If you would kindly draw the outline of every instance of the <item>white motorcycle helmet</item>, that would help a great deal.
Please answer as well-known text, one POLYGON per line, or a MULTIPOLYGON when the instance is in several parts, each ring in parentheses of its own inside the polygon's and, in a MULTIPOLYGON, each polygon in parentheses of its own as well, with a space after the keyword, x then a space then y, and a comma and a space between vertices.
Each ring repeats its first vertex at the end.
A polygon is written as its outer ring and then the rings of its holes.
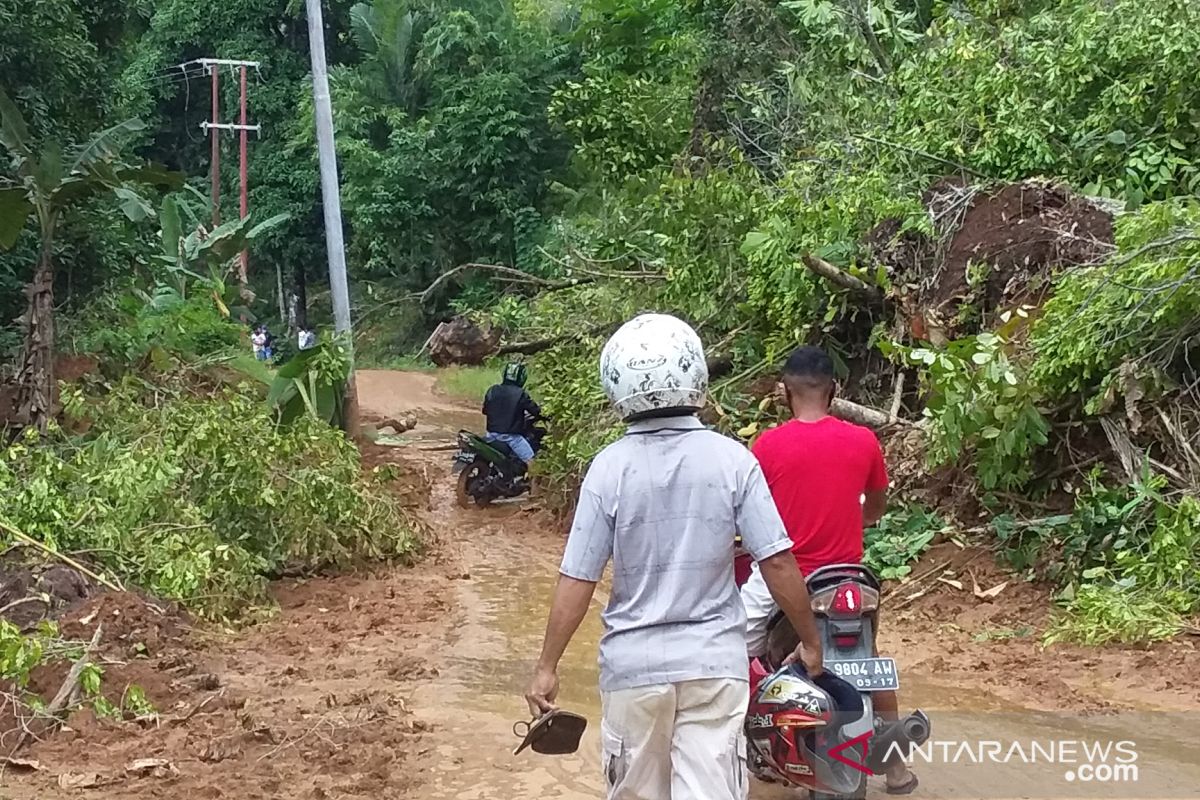
POLYGON ((606 394, 620 416, 627 421, 650 417, 698 411, 704 406, 708 384, 708 372, 702 344, 697 334, 689 325, 672 316, 660 314, 643 314, 624 324, 607 342, 601 354, 600 365, 601 382, 606 394))

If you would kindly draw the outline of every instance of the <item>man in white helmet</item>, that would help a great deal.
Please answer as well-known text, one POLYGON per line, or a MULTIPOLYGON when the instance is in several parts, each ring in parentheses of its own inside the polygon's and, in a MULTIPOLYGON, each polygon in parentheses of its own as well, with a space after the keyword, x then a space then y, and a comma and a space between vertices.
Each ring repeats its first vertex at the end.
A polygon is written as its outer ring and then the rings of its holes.
POLYGON ((792 659, 801 659, 812 675, 821 672, 820 643, 804 583, 790 550, 791 544, 756 459, 739 444, 705 428, 695 416, 705 402, 708 374, 701 341, 688 325, 668 315, 642 315, 623 326, 607 343, 601 357, 601 379, 609 399, 629 426, 626 435, 596 456, 584 480, 551 608, 544 644, 526 698, 535 715, 553 709, 559 688, 557 663, 585 615, 606 565, 612 561, 612 590, 603 617, 605 631, 600 646, 603 763, 610 800, 745 800, 748 791, 743 724, 748 702, 748 666, 745 647, 746 616, 733 578, 734 533, 758 563, 774 597, 804 642, 792 659))

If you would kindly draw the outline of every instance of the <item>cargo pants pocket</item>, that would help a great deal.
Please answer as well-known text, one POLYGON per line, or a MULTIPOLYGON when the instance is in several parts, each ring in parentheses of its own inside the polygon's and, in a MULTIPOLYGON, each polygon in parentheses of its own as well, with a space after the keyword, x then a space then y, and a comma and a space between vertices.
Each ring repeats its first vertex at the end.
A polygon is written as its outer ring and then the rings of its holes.
POLYGON ((738 731, 734 736, 731 746, 730 761, 730 787, 732 797, 738 800, 747 800, 749 789, 748 754, 748 742, 743 731, 738 731))
POLYGON ((628 756, 622 737, 618 735, 607 725, 602 722, 601 729, 602 763, 605 773, 605 778, 608 798, 613 798, 625 777, 628 766, 628 756))

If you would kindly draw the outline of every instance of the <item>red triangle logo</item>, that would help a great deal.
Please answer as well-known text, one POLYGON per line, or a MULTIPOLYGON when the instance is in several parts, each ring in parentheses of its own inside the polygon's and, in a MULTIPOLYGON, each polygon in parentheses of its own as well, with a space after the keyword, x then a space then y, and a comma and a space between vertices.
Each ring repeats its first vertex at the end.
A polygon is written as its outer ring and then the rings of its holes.
POLYGON ((864 764, 847 757, 842 752, 861 743, 863 744, 863 758, 866 759, 869 751, 868 741, 874 732, 867 732, 829 749, 829 755, 836 760, 852 767, 868 775, 872 774, 871 770, 864 764))

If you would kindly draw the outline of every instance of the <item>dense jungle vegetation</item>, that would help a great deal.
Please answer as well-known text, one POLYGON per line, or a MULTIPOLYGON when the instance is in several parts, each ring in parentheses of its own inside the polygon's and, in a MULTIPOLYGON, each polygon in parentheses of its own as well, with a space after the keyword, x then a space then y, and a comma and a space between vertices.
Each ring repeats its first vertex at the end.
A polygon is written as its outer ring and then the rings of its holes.
MULTIPOLYGON (((641 309, 672 311, 696 324, 711 352, 714 426, 747 440, 781 416, 771 397, 772 373, 790 347, 817 342, 836 354, 844 396, 869 412, 886 444, 902 505, 872 534, 872 556, 896 578, 944 524, 974 530, 1017 568, 1057 585, 1064 615, 1050 636, 1093 642, 1165 638, 1193 626, 1200 604, 1200 377, 1194 352, 1200 344, 1200 140, 1200 5, 1186 0, 781 0, 581 0, 580 4, 496 0, 330 0, 325 17, 359 364, 397 362, 418 352, 437 322, 463 315, 527 353, 536 394, 552 418, 552 438, 538 468, 545 489, 566 503, 590 457, 619 431, 596 381, 596 355, 607 331, 641 309)), ((0 340, 16 383, 38 372, 29 320, 57 316, 56 347, 99 356, 104 378, 63 392, 67 421, 19 436, 0 464, 4 524, 55 548, 103 550, 103 567, 170 598, 220 598, 203 609, 224 616, 257 599, 262 579, 292 557, 310 563, 411 552, 412 541, 379 538, 402 527, 384 519, 346 441, 310 416, 333 418, 329 388, 320 410, 276 430, 257 389, 194 373, 243 347, 242 310, 283 330, 298 317, 329 318, 303 4, 286 0, 237 0, 211 7, 177 0, 0 0, 0 86, 5 92, 0 218, 0 340), (249 113, 263 134, 250 143, 250 220, 205 232, 207 74, 178 65, 200 57, 254 59, 249 113), (239 287, 231 256, 251 244, 249 286, 239 287), (249 440, 263 461, 241 463, 249 440), (171 525, 195 526, 185 546, 171 525), (292 470, 286 493, 273 476, 292 470)), ((236 219, 236 141, 225 139, 224 219, 236 219)), ((321 386, 338 386, 344 346, 329 340, 320 353, 321 386)), ((237 99, 226 76, 221 118, 234 119, 237 99)))

